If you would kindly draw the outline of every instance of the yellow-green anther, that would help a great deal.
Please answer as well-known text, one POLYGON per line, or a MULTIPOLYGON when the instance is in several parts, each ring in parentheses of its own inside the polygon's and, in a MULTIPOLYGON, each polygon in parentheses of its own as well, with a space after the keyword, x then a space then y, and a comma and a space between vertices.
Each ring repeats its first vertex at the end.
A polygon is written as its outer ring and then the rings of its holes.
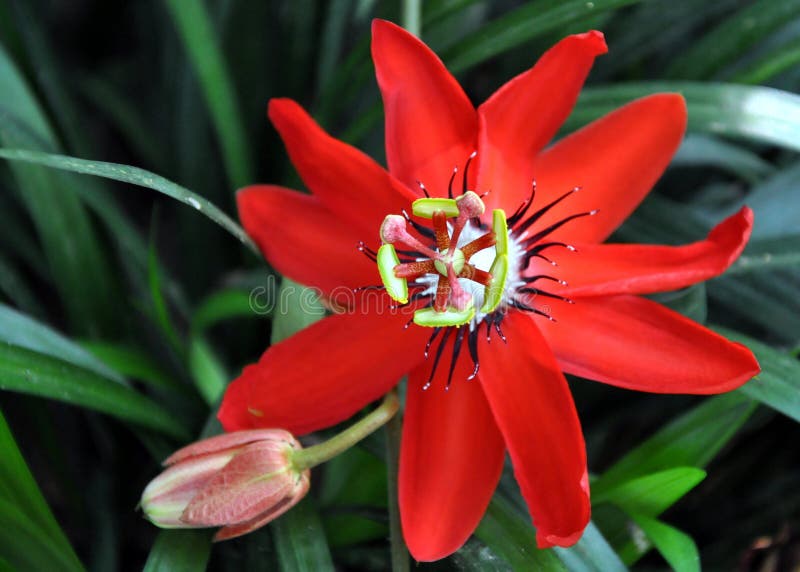
POLYGON ((475 306, 471 304, 463 310, 457 310, 451 307, 443 312, 436 311, 433 307, 429 307, 417 310, 414 314, 413 320, 416 325, 427 327, 435 327, 458 326, 465 324, 471 321, 475 314, 475 306))
POLYGON ((481 309, 482 314, 488 314, 494 311, 498 307, 502 300, 508 273, 508 259, 506 254, 498 254, 495 259, 490 269, 492 276, 492 280, 485 289, 484 303, 481 309))
POLYGON ((408 303, 408 287, 406 278, 400 278, 395 275, 394 269, 400 262, 396 252, 394 246, 390 244, 384 244, 379 249, 377 253, 377 263, 382 282, 387 292, 392 299, 403 304, 408 303))
POLYGON ((508 254, 508 233, 507 220, 504 210, 500 209, 493 209, 493 229, 496 241, 495 246, 497 254, 508 254))
POLYGON ((416 200, 412 204, 412 211, 414 215, 424 218, 431 219, 436 211, 443 211, 448 218, 459 216, 459 210, 455 199, 439 198, 421 198, 416 200))

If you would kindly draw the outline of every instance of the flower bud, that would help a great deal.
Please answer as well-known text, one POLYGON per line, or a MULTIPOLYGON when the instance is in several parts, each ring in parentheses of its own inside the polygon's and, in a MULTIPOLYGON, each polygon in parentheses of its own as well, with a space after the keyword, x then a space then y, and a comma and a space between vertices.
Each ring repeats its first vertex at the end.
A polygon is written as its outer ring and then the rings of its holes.
POLYGON ((149 483, 143 493, 140 505, 147 518, 160 528, 185 528, 222 527, 215 536, 215 540, 222 540, 246 534, 278 517, 302 499, 309 489, 310 470, 298 471, 292 464, 292 455, 303 447, 289 432, 277 429, 264 429, 229 433, 196 442, 176 452, 165 461, 166 470, 149 483))

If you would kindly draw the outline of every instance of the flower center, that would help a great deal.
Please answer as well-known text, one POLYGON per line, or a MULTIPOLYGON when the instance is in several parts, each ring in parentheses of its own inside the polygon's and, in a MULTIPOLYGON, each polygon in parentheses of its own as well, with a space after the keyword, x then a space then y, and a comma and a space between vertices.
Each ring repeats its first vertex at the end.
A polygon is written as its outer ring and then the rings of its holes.
POLYGON ((561 248, 573 254, 577 250, 569 244, 547 239, 551 234, 572 220, 598 214, 597 210, 571 214, 546 226, 537 225, 545 215, 581 188, 576 187, 530 213, 536 192, 536 183, 534 179, 529 197, 508 218, 501 208, 492 211, 491 225, 481 220, 486 210, 480 195, 467 189, 467 171, 474 152, 465 167, 461 196, 453 197, 452 187, 458 168, 453 171, 448 190, 448 198, 431 198, 421 182, 420 187, 426 196, 412 202, 412 212, 417 218, 430 220, 430 226, 419 222, 403 211, 401 215, 387 215, 380 229, 382 245, 376 253, 361 243, 359 249, 377 263, 384 289, 396 301, 403 305, 426 301, 424 306, 415 310, 413 318, 407 325, 415 324, 433 329, 425 350, 426 359, 433 345, 438 342, 429 379, 422 389, 429 388, 448 342, 453 335, 452 355, 446 389, 450 386, 457 358, 465 344, 475 367, 468 379, 473 379, 479 371, 478 347, 479 327, 485 323, 485 336, 489 342, 493 331, 505 343, 501 324, 506 313, 511 310, 535 314, 555 322, 547 305, 539 304, 539 298, 556 299, 571 304, 572 300, 538 286, 546 282, 566 287, 566 282, 546 273, 536 274, 529 268, 533 259, 539 259, 556 268, 556 262, 549 257, 550 251, 561 248))
POLYGON ((474 319, 478 310, 482 315, 492 312, 500 303, 508 274, 508 238, 505 214, 500 208, 494 211, 494 224, 492 230, 481 230, 480 217, 485 211, 485 204, 474 191, 467 191, 455 199, 420 198, 411 205, 414 215, 432 220, 432 229, 413 222, 408 216, 388 215, 381 226, 380 234, 383 244, 377 253, 377 262, 384 287, 391 297, 401 303, 408 303, 408 281, 412 280, 417 285, 427 285, 426 292, 433 287, 434 299, 431 306, 416 310, 412 321, 418 325, 431 327, 460 326, 474 319), (495 252, 490 268, 482 268, 471 262, 474 255, 493 247, 495 252), (395 244, 402 244, 413 249, 418 257, 404 262, 400 261, 395 244), (409 232, 409 223, 420 235, 432 237, 436 244, 431 248, 409 232))

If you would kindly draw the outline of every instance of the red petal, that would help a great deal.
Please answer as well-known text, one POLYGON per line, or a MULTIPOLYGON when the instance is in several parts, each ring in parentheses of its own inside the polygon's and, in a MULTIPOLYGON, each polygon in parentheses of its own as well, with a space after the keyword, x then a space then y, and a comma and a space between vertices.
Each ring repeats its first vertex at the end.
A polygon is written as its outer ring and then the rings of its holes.
POLYGON ((601 118, 562 140, 541 155, 536 162, 535 173, 539 192, 536 200, 541 206, 576 186, 582 187, 582 191, 573 195, 541 219, 537 228, 542 228, 570 214, 600 209, 598 215, 572 221, 551 236, 575 242, 602 242, 635 208, 647 194, 664 171, 681 142, 686 126, 686 108, 684 98, 677 94, 659 94, 637 100, 601 118))
POLYGON ((398 213, 418 196, 395 179, 373 160, 362 152, 330 136, 295 102, 289 99, 272 99, 269 104, 269 118, 282 137, 292 162, 306 185, 323 203, 345 223, 353 224, 359 232, 376 237, 382 221, 387 214, 398 213))
POLYGON ((218 417, 227 431, 261 427, 283 427, 297 436, 340 422, 351 416, 367 404, 383 395, 423 358, 423 348, 430 331, 414 325, 403 329, 412 314, 403 312, 395 313, 386 307, 370 314, 341 314, 327 317, 268 349, 257 363, 246 367, 241 376, 232 382, 225 395, 218 417))
MULTIPOLYGON (((745 207, 738 213, 728 218, 713 229, 706 239, 685 246, 677 247, 630 244, 594 244, 576 245, 577 253, 566 252, 557 258, 559 267, 555 271, 548 266, 550 272, 568 283, 568 287, 558 289, 556 293, 572 297, 623 294, 641 294, 678 289, 720 275, 736 260, 746 245, 752 229, 753 215, 749 208, 745 207)), ((538 265, 527 273, 536 273, 542 266, 538 265)))
POLYGON ((466 381, 472 370, 472 364, 467 355, 461 355, 456 366, 449 391, 445 390, 453 345, 450 343, 429 390, 421 389, 429 375, 431 364, 427 363, 415 369, 409 377, 400 462, 399 497, 404 536, 412 556, 419 561, 431 561, 446 557, 460 548, 473 532, 484 513, 502 472, 504 456, 504 444, 478 381, 466 381))
POLYGON ((446 69, 440 59, 421 41, 398 26, 384 20, 374 20, 372 27, 372 52, 378 83, 382 94, 386 119, 385 134, 387 161, 392 174, 411 188, 416 188, 418 180, 425 184, 433 196, 446 196, 448 181, 455 166, 461 169, 468 157, 476 149, 477 120, 474 108, 458 83, 446 69))
POLYGON ((479 172, 477 189, 482 192, 492 189, 487 197, 488 207, 501 206, 512 211, 529 195, 534 173, 534 161, 536 156, 553 137, 572 109, 596 56, 606 53, 607 49, 602 33, 594 31, 583 34, 570 36, 562 40, 543 55, 534 67, 508 82, 479 107, 479 172))
POLYGON ((554 304, 553 315, 559 322, 551 324, 541 320, 541 328, 564 370, 572 374, 626 388, 658 393, 714 394, 734 389, 752 378, 760 369, 752 353, 743 345, 731 342, 683 316, 649 300, 634 295, 580 298, 575 305, 554 304))
POLYGON ((325 294, 350 293, 352 288, 366 285, 381 284, 376 265, 356 248, 361 239, 374 243, 378 236, 378 229, 360 235, 357 229, 339 219, 315 197, 279 187, 263 185, 244 188, 236 195, 240 219, 246 231, 255 241, 268 261, 281 273, 302 284, 320 288, 325 294))
POLYGON ((537 543, 540 548, 572 545, 579 539, 590 518, 589 486, 584 442, 578 418, 567 383, 545 341, 532 319, 520 312, 510 312, 501 324, 508 341, 507 346, 495 339, 491 345, 484 344, 480 349, 481 370, 479 374, 484 391, 510 453, 516 477, 537 529, 537 543))

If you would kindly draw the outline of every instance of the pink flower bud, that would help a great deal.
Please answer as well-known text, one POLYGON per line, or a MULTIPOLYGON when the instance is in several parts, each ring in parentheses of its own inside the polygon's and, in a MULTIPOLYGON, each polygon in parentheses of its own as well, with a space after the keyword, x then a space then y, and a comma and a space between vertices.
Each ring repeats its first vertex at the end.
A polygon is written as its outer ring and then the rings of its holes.
POLYGON ((280 516, 304 497, 309 488, 310 470, 298 471, 292 464, 292 455, 302 447, 289 432, 277 429, 265 429, 229 433, 196 442, 176 452, 165 461, 166 470, 149 483, 142 495, 141 507, 147 518, 161 528, 183 528, 222 527, 215 536, 215 540, 223 540, 245 534, 280 516))

